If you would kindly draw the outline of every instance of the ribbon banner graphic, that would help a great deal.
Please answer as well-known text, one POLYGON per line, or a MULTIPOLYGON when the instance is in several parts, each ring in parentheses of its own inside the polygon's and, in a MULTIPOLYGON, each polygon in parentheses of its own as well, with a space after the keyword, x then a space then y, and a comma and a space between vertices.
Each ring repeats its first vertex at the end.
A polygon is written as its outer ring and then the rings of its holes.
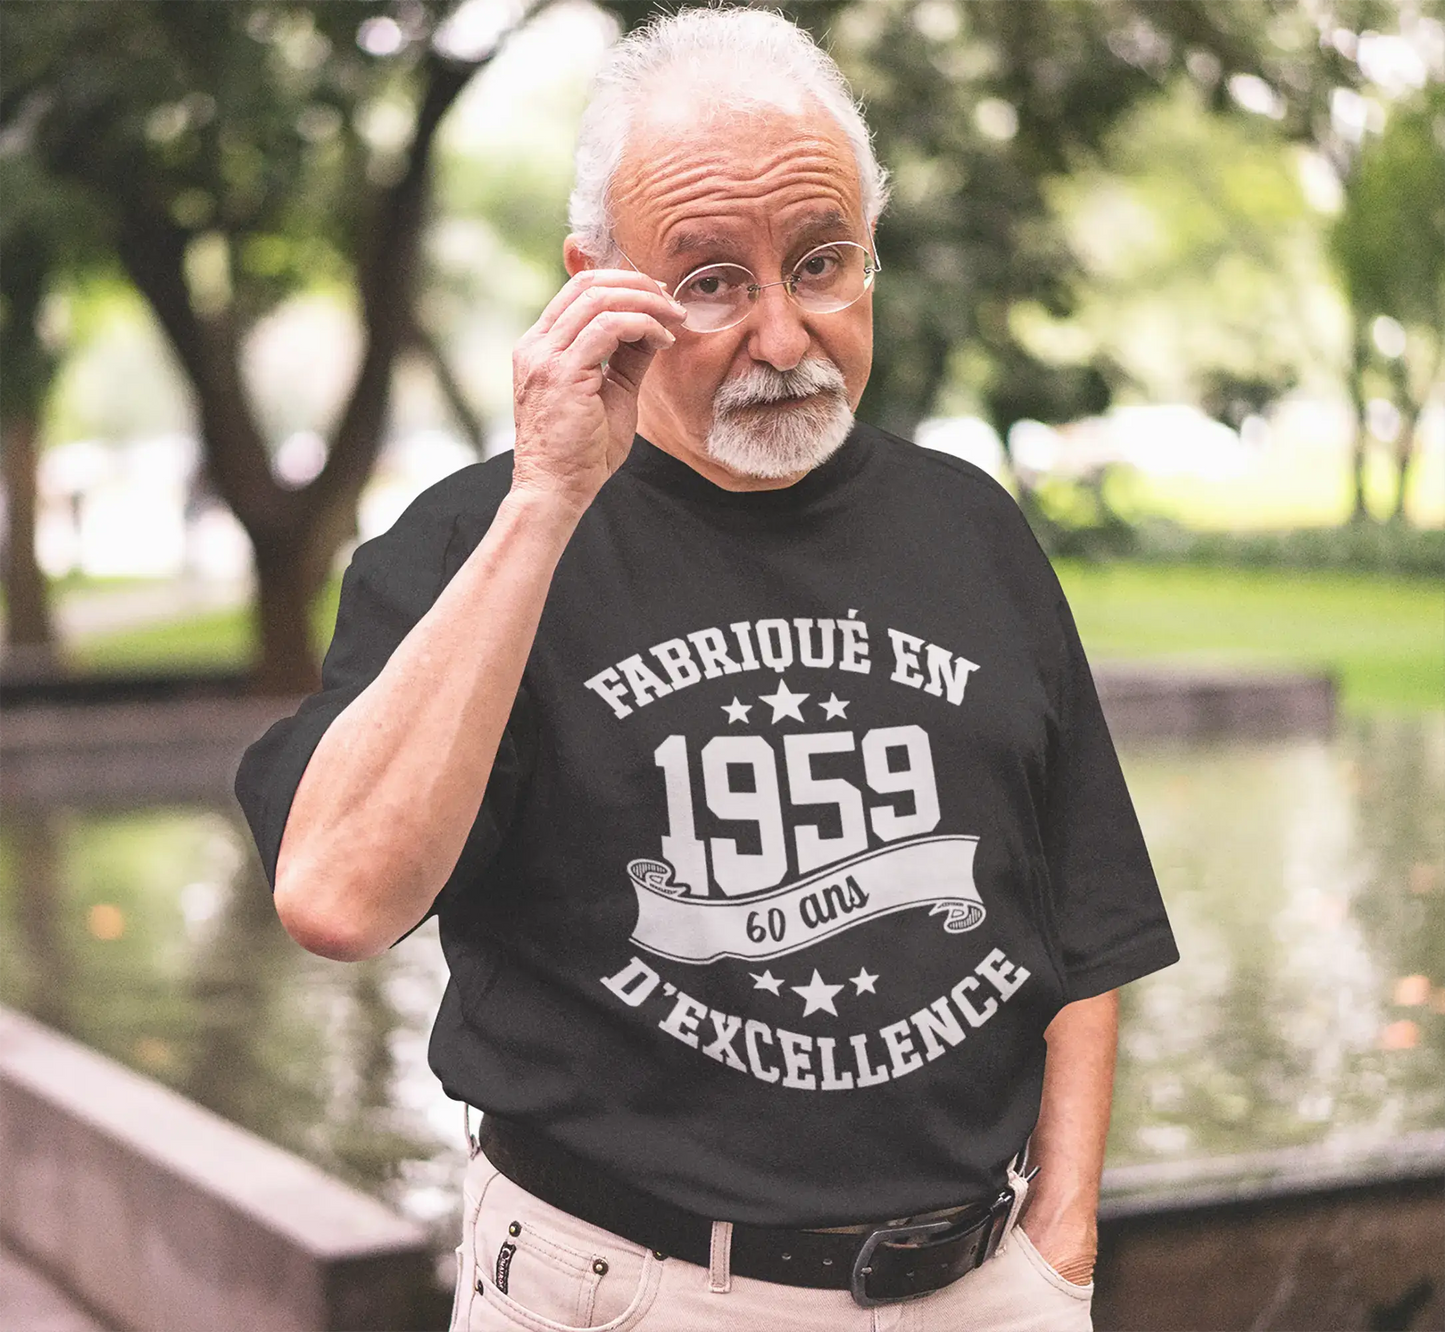
POLYGON ((637 894, 639 913, 631 941, 657 955, 692 963, 708 963, 723 957, 760 961, 797 951, 868 920, 915 907, 931 906, 930 915, 942 915, 944 931, 957 934, 977 928, 986 915, 972 876, 977 836, 943 836, 922 838, 863 853, 804 880, 739 899, 692 897, 673 880, 672 867, 663 860, 641 859, 629 863, 628 872, 637 894))

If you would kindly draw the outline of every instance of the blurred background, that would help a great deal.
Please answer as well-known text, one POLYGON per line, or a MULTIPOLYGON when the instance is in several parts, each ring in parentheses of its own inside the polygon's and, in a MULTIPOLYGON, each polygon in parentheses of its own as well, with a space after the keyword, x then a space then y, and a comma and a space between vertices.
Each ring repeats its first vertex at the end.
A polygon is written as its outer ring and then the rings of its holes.
MULTIPOLYGON (((826 42, 862 98, 895 194, 879 225, 875 365, 859 416, 981 465, 1011 490, 1056 563, 1099 678, 1165 690, 1326 689, 1325 713, 1266 704, 1171 728, 1118 706, 1110 718, 1185 960, 1128 989, 1108 1184, 1118 1218, 1203 1202, 1445 1176, 1445 6, 1417 0, 820 0, 779 6, 826 42)), ((607 46, 658 8, 641 0, 329 0, 319 3, 8 0, 0 14, 0 436, 3 440, 4 783, 0 790, 0 999, 377 1197, 427 1230, 444 1286, 459 1216, 461 1117, 425 1067, 426 1036, 446 977, 433 923, 375 962, 342 966, 302 953, 280 929, 226 777, 240 746, 315 685, 348 555, 441 476, 510 447, 510 348, 559 286, 575 124, 607 46)), ((1445 1327, 1445 1201, 1405 1238, 1435 1274, 1381 1286, 1354 1248, 1293 1249, 1290 1295, 1149 1326, 1445 1327), (1303 1305, 1316 1258, 1338 1287, 1328 1308, 1303 1305)))

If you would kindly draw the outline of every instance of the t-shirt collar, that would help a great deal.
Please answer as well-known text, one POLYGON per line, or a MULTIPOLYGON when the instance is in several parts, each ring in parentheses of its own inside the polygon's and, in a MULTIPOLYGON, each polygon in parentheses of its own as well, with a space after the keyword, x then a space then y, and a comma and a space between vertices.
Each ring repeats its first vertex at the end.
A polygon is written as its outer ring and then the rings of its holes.
POLYGON ((870 452, 865 432, 856 421, 847 438, 832 456, 791 485, 773 489, 736 491, 717 485, 687 463, 657 447, 640 434, 635 435, 632 448, 622 471, 638 480, 678 497, 742 511, 792 513, 804 512, 843 488, 863 467, 870 452))

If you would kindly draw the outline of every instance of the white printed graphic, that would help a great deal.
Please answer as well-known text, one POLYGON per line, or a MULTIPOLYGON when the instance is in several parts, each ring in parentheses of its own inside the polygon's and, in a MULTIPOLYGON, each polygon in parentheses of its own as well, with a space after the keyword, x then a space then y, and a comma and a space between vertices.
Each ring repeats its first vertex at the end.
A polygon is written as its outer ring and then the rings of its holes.
MULTIPOLYGON (((721 819, 755 824, 759 851, 741 851, 736 838, 698 836, 687 740, 681 735, 670 735, 655 749, 654 760, 664 773, 668 831, 661 837, 661 856, 679 890, 707 897, 709 878, 729 897, 750 895, 779 885, 788 873, 788 831, 774 746, 757 735, 718 735, 703 746, 700 754, 706 809, 721 819), (733 786, 734 770, 747 778, 743 788, 733 786)), ((818 778, 812 764, 817 756, 855 752, 854 734, 847 731, 793 734, 782 737, 791 807, 833 806, 841 832, 826 836, 815 822, 800 819, 792 827, 793 848, 799 874, 847 859, 867 848, 869 827, 880 841, 900 841, 933 832, 941 817, 929 738, 920 725, 869 729, 859 745, 866 786, 876 795, 905 797, 912 809, 902 814, 891 800, 865 806, 859 787, 841 778, 818 778), (902 765, 894 768, 890 755, 900 757, 902 765)))
POLYGON ((874 918, 925 905, 944 917, 943 928, 951 934, 972 930, 984 920, 985 912, 972 876, 977 836, 923 837, 861 854, 801 881, 741 899, 706 898, 688 895, 685 886, 674 881, 672 865, 659 860, 636 859, 627 867, 638 899, 638 919, 631 940, 652 953, 685 962, 706 963, 725 957, 757 961, 786 955, 874 918))
POLYGON ((968 969, 969 941, 942 950, 956 979, 949 989, 919 1006, 916 958, 898 956, 918 940, 890 938, 889 928, 846 943, 880 950, 867 961, 840 948, 818 966, 805 950, 865 922, 920 908, 950 940, 984 924, 985 910, 974 876, 979 837, 946 830, 929 726, 956 727, 946 709, 962 707, 980 665, 952 648, 889 625, 876 635, 852 608, 846 618, 774 616, 703 627, 619 659, 582 682, 621 725, 637 727, 636 715, 677 693, 719 682, 707 705, 712 735, 668 733, 651 752, 659 776, 656 830, 626 867, 637 905, 632 957, 599 983, 621 1003, 673 1039, 737 1073, 780 1088, 801 1091, 865 1091, 921 1070, 977 1035, 1031 976, 994 946, 968 969), (918 722, 868 727, 868 696, 858 687, 876 668, 892 688, 916 691, 918 722), (711 965, 725 958, 745 964, 714 985, 711 965), (668 979, 652 965, 660 958, 695 966, 668 979))

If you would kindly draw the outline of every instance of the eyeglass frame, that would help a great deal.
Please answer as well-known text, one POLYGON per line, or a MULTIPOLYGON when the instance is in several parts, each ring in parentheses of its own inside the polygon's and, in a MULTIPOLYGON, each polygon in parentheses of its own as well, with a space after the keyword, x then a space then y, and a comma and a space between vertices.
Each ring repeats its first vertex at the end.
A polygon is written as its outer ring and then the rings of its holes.
MULTIPOLYGON (((676 293, 700 273, 716 268, 728 267, 741 270, 754 280, 747 285, 748 306, 739 318, 718 328, 687 330, 697 334, 708 334, 726 331, 745 321, 756 307, 759 295, 770 287, 783 285, 789 299, 807 314, 826 314, 839 313, 857 303, 872 287, 874 279, 882 269, 876 253, 859 242, 847 240, 822 241, 803 254, 784 278, 770 283, 758 283, 752 270, 745 265, 728 261, 718 261, 702 265, 686 273, 668 292, 670 298, 677 302, 676 293), (865 276, 864 285, 858 296, 831 311, 809 311, 799 302, 794 289, 801 265, 815 253, 830 246, 847 245, 863 250, 865 257, 865 276)), ((631 267, 644 276, 648 276, 622 249, 614 239, 613 245, 631 267)))

